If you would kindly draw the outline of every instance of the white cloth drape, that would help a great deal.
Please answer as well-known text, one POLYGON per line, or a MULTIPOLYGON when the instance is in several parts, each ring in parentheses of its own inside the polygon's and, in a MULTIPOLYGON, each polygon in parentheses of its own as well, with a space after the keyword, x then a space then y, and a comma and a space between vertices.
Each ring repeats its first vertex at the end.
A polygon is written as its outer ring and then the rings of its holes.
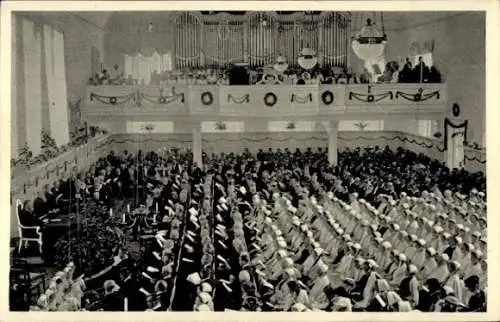
POLYGON ((418 135, 426 137, 432 137, 433 133, 433 121, 431 120, 418 120, 418 135))
POLYGON ((24 70, 25 86, 24 90, 25 100, 25 107, 18 106, 26 109, 26 120, 27 142, 29 147, 34 155, 40 154, 41 148, 42 111, 41 62, 42 55, 41 46, 42 36, 40 30, 36 28, 33 22, 23 19, 23 34, 24 70))
POLYGON ((447 139, 448 141, 448 149, 446 157, 447 165, 450 169, 455 168, 459 169, 464 167, 464 128, 456 128, 448 127, 448 135, 447 139))

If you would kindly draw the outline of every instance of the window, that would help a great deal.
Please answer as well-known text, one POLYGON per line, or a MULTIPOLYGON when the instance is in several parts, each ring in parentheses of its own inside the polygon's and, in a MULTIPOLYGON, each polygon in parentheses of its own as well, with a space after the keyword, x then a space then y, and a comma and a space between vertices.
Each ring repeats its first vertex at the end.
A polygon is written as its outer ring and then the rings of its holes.
POLYGON ((348 120, 350 121, 339 121, 339 131, 383 131, 384 129, 384 121, 382 120, 364 120, 358 121, 354 120, 352 121, 348 120))
POLYGON ((169 71, 173 70, 171 52, 161 55, 155 51, 150 57, 145 56, 139 53, 135 56, 125 55, 125 73, 127 78, 131 75, 133 79, 137 81, 138 84, 146 84, 144 85, 150 84, 151 76, 155 71, 159 73, 165 71, 169 71))
POLYGON ((174 126, 173 122, 159 122, 153 121, 149 122, 135 121, 131 121, 126 123, 127 133, 173 133, 174 126))
POLYGON ((204 133, 218 133, 222 132, 231 133, 239 133, 244 132, 244 122, 225 122, 209 121, 205 121, 201 123, 201 131, 204 133))
POLYGON ((434 120, 418 120, 418 132, 417 134, 424 137, 433 137, 434 133, 438 132, 437 131, 438 122, 434 120))
POLYGON ((414 56, 413 59, 413 66, 415 66, 417 65, 419 61, 419 57, 423 57, 422 58, 426 66, 429 67, 433 66, 433 60, 432 53, 429 52, 429 53, 422 54, 414 56))
POLYGON ((315 131, 316 122, 310 121, 299 121, 295 122, 289 121, 270 121, 268 124, 268 131, 271 132, 310 132, 315 131))

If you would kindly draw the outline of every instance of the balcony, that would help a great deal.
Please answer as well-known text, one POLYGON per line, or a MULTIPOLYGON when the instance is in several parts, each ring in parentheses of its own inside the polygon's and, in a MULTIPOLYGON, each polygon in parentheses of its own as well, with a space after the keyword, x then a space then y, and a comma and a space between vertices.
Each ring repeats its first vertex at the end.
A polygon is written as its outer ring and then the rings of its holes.
POLYGON ((172 85, 162 88, 158 86, 96 86, 87 87, 87 93, 82 112, 83 118, 94 119, 104 117, 112 117, 167 118, 172 119, 177 117, 207 120, 211 119, 230 118, 308 119, 315 120, 322 119, 326 116, 339 119, 382 119, 388 117, 410 115, 430 119, 441 118, 447 107, 447 93, 445 84, 358 84, 354 85, 303 85, 299 86, 279 85, 229 86, 209 85, 172 85))

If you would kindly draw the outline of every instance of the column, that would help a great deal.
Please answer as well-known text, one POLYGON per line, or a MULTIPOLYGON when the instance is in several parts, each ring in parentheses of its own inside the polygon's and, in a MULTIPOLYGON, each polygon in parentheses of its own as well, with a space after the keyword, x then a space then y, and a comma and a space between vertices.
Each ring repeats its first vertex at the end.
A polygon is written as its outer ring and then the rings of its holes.
POLYGON ((328 160, 330 165, 335 166, 337 165, 338 157, 338 121, 330 121, 329 124, 329 128, 327 128, 328 138, 328 160))
POLYGON ((193 126, 193 138, 192 145, 193 161, 197 166, 201 168, 203 166, 202 159, 202 139, 201 124, 197 124, 193 126))

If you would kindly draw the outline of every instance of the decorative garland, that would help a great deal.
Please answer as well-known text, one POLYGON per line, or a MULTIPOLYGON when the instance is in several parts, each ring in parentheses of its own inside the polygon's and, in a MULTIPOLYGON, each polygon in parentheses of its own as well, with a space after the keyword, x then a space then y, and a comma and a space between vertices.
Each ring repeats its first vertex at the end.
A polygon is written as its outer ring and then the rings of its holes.
MULTIPOLYGON (((395 141, 406 142, 430 149, 435 148, 440 152, 444 152, 444 149, 432 143, 428 144, 424 142, 420 142, 414 139, 399 136, 389 137, 382 135, 374 137, 368 137, 362 135, 352 138, 346 138, 339 136, 339 140, 347 140, 351 141, 356 140, 365 140, 370 141, 382 139, 388 141, 395 141)), ((278 138, 271 136, 267 136, 261 139, 242 137, 236 139, 224 138, 218 138, 209 140, 202 138, 202 142, 211 142, 213 143, 222 141, 231 142, 247 141, 250 142, 262 142, 268 140, 283 142, 290 140, 300 141, 321 140, 328 140, 324 137, 312 136, 305 138, 297 138, 293 136, 282 138, 278 138)), ((168 142, 187 143, 191 142, 190 138, 185 140, 173 138, 158 139, 146 138, 141 138, 141 140, 126 138, 122 140, 111 138, 101 145, 103 146, 112 143, 120 144, 127 143, 137 143, 154 142, 159 143, 168 142)))
POLYGON ((234 97, 230 94, 228 94, 227 100, 228 102, 232 101, 234 103, 241 104, 246 103, 250 103, 250 95, 248 94, 246 94, 240 97, 234 97))
POLYGON ((121 105, 131 100, 132 98, 135 102, 136 93, 119 96, 106 96, 97 94, 92 92, 91 94, 90 92, 90 100, 93 101, 94 99, 101 103, 109 105, 121 105))
POLYGON ((408 101, 417 102, 425 101, 435 96, 438 101, 440 99, 440 95, 439 91, 435 91, 430 93, 424 94, 423 93, 423 88, 418 88, 417 93, 413 94, 406 93, 399 91, 396 92, 396 99, 400 96, 408 101))
POLYGON ((322 93, 322 101, 325 105, 329 105, 333 103, 334 101, 334 94, 330 91, 328 90, 322 93))
POLYGON ((207 91, 201 94, 201 102, 206 106, 212 105, 213 103, 214 98, 212 93, 207 91))
POLYGON ((372 86, 369 85, 368 88, 367 94, 353 92, 349 92, 349 100, 351 100, 354 98, 358 100, 363 102, 370 103, 378 102, 388 97, 389 97, 391 101, 393 99, 393 95, 392 91, 389 91, 385 93, 377 94, 372 94, 371 92, 372 86))
POLYGON ((149 95, 145 93, 141 93, 141 98, 142 98, 147 101, 154 104, 161 104, 166 105, 172 103, 178 99, 180 98, 181 99, 181 103, 184 103, 184 93, 176 94, 168 96, 164 96, 164 95, 157 96, 149 95))
POLYGON ((300 97, 300 96, 296 94, 292 94, 291 99, 292 104, 295 101, 300 104, 304 104, 308 102, 308 101, 311 102, 313 101, 313 97, 311 93, 310 93, 303 97, 300 97))
POLYGON ((471 161, 480 163, 481 164, 486 164, 486 160, 482 160, 476 157, 469 157, 465 155, 464 154, 464 159, 467 161, 471 161))
POLYGON ((277 102, 277 97, 274 93, 270 92, 269 92, 265 94, 264 99, 264 104, 269 107, 270 107, 274 106, 277 102))

